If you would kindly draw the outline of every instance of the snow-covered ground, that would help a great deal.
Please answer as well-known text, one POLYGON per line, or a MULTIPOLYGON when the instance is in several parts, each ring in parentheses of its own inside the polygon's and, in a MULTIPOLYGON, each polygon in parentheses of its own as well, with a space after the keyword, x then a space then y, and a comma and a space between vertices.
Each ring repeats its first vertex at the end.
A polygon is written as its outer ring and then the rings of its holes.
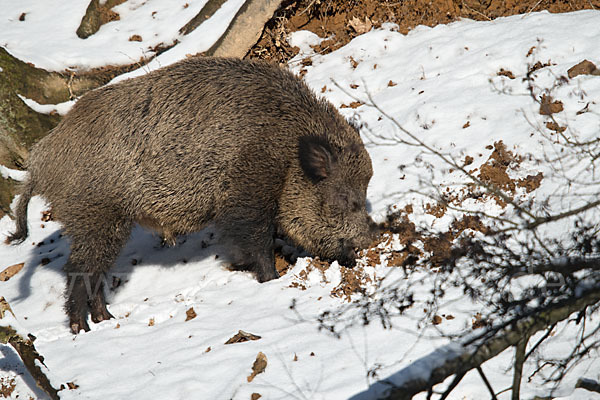
MULTIPOLYGON (((208 230, 187 237, 175 248, 162 248, 157 237, 138 227, 111 272, 123 283, 108 295, 109 309, 116 319, 91 325, 91 331, 74 336, 69 331, 63 308, 65 279, 62 269, 68 255, 68 241, 59 237, 60 223, 40 220, 47 205, 37 196, 29 205, 30 238, 19 246, 0 245, 0 269, 23 262, 25 268, 0 286, 0 296, 6 297, 22 327, 36 336, 35 346, 43 354, 53 386, 74 382, 76 389, 60 391, 61 398, 247 399, 255 392, 268 399, 345 399, 366 390, 370 384, 401 369, 447 343, 438 332, 466 332, 482 306, 459 296, 438 312, 454 315, 436 327, 421 324, 424 306, 417 304, 387 330, 377 324, 348 326, 339 339, 317 329, 319 313, 348 306, 347 301, 330 295, 340 280, 340 268, 335 262, 326 272, 326 280, 316 269, 301 283, 305 290, 293 287, 311 260, 303 258, 280 280, 258 284, 249 273, 228 271, 216 256, 223 250, 208 230), (248 383, 254 360, 261 351, 268 359, 266 370, 248 383), (239 329, 261 336, 260 340, 224 345, 239 329), (193 308, 197 317, 186 321, 188 309, 193 308), (368 374, 375 369, 377 378, 368 374)), ((599 11, 583 11, 569 14, 534 13, 486 22, 462 21, 433 28, 420 27, 403 36, 390 24, 362 35, 335 52, 322 56, 313 53, 309 45, 319 39, 307 32, 295 33, 290 40, 304 51, 289 63, 293 71, 307 70, 303 78, 318 93, 339 107, 357 101, 369 103, 368 95, 385 112, 430 145, 461 159, 471 155, 475 169, 491 156, 489 146, 501 140, 512 152, 522 155, 553 150, 534 133, 546 120, 527 91, 526 72, 536 61, 550 65, 538 71, 537 86, 550 88, 568 69, 586 58, 599 64, 597 39, 600 35, 599 11), (312 66, 304 67, 299 60, 311 56, 312 66), (502 69, 512 72, 515 79, 497 73, 502 69)), ((121 19, 105 25, 92 39, 79 40, 74 33, 88 0, 68 2, 14 2, 0 0, 0 45, 19 58, 56 71, 75 66, 81 68, 128 62, 143 55, 148 47, 177 38, 182 42, 163 55, 161 66, 207 48, 200 35, 181 40, 176 33, 205 3, 188 0, 185 12, 168 14, 171 8, 156 0, 126 2, 118 7, 121 19), (128 42, 130 34, 140 34, 145 42, 128 42), (18 21, 21 13, 26 12, 25 21, 18 21)), ((366 105, 340 108, 343 115, 363 122, 363 138, 375 165, 368 196, 374 218, 382 220, 389 205, 422 204, 426 198, 414 192, 427 189, 425 161, 446 172, 433 175, 433 186, 461 183, 466 180, 434 157, 418 154, 426 160, 416 163, 417 150, 399 140, 410 140, 377 109, 366 105)), ((565 107, 555 118, 575 129, 583 140, 598 135, 600 76, 581 75, 556 88, 553 94, 565 107), (586 106, 589 112, 576 114, 586 106)), ((0 377, 16 377, 18 398, 42 397, 10 347, 0 347, 0 377)), ((579 365, 554 395, 566 399, 593 398, 588 392, 573 389, 577 376, 600 379, 600 361, 596 356, 579 365)), ((511 386, 512 351, 507 351, 482 366, 496 390, 511 386)), ((490 397, 478 374, 469 373, 449 398, 478 399, 490 397)), ((442 229, 451 219, 450 213, 439 219, 416 206, 412 218, 419 224, 442 229)), ((517 198, 541 198, 563 190, 550 178, 531 194, 517 193, 517 198)), ((522 399, 548 395, 549 387, 540 386, 538 377, 522 384, 522 399)), ((542 168, 526 158, 510 171, 516 178, 534 174, 542 168)), ((563 352, 573 333, 569 328, 557 331, 550 351, 563 352)), ((227 15, 213 23, 223 29, 242 2, 229 0, 227 15)), ((394 277, 394 269, 382 265, 366 268, 371 275, 394 277)), ((503 212, 493 200, 482 204, 469 204, 493 214, 503 212)), ((0 222, 0 233, 12 230, 15 223, 5 216, 0 222)), ((421 289, 425 295, 434 281, 423 271, 421 289)), ((586 199, 560 197, 574 206, 586 199)), ((2 166, 2 175, 21 177, 2 166)), ((533 365, 526 365, 524 376, 531 374, 533 365)))
POLYGON ((31 0, 18 1, 0 0, 0 45, 17 58, 30 62, 41 68, 52 71, 77 70, 113 65, 128 65, 153 56, 158 45, 169 46, 178 40, 180 45, 153 61, 151 65, 144 67, 144 71, 164 66, 184 57, 186 53, 193 54, 207 50, 222 34, 239 9, 244 4, 244 0, 229 0, 216 13, 188 35, 182 36, 178 31, 203 8, 208 0, 180 0, 172 1, 150 0, 130 0, 113 8, 120 18, 102 25, 97 33, 86 39, 79 39, 76 32, 90 0, 76 0, 70 1, 50 0, 42 2, 31 0), (140 36, 141 41, 129 40, 134 35, 140 36))

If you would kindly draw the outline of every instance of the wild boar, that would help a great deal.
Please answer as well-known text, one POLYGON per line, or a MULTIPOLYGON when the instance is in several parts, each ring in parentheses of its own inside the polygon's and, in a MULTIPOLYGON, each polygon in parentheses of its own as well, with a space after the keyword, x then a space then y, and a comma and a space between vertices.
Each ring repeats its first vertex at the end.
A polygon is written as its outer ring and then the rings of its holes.
POLYGON ((89 330, 87 318, 89 312, 94 323, 113 317, 107 309, 101 284, 104 274, 109 270, 128 239, 135 222, 156 230, 169 238, 199 230, 213 222, 233 251, 232 264, 253 271, 260 283, 279 277, 274 265, 274 234, 279 231, 312 254, 350 266, 355 265, 355 249, 368 245, 376 228, 366 209, 366 191, 372 172, 372 163, 356 128, 349 124, 328 101, 318 98, 301 80, 285 69, 263 62, 221 58, 195 57, 144 75, 92 91, 81 98, 55 129, 32 149, 28 163, 28 177, 16 209, 17 230, 7 239, 15 243, 27 237, 27 206, 32 195, 39 194, 51 205, 54 217, 62 223, 64 233, 70 238, 71 254, 64 268, 67 274, 66 309, 72 331, 89 330))

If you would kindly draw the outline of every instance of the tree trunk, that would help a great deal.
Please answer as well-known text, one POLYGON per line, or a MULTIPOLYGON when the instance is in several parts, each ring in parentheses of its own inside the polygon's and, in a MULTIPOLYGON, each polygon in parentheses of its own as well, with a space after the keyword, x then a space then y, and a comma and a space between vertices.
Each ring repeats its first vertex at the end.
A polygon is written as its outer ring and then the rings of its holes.
POLYGON ((102 25, 108 22, 119 19, 119 14, 111 10, 114 7, 122 3, 127 0, 107 0, 104 4, 100 4, 100 0, 92 0, 89 5, 83 18, 76 32, 81 39, 85 39, 97 32, 102 25))
MULTIPOLYGON (((41 389, 53 400, 59 400, 58 392, 50 383, 49 379, 44 373, 38 364, 44 365, 44 358, 36 351, 32 338, 25 338, 19 334, 11 325, 7 325, 4 321, 0 325, 0 344, 8 344, 12 346, 18 354, 27 370, 29 371, 37 386, 41 389)), ((2 297, 0 297, 0 319, 4 319, 8 313, 12 314, 14 321, 14 315, 7 301, 2 297)), ((7 319, 10 321, 10 314, 7 319)))
POLYGON ((434 385, 439 384, 452 375, 465 373, 480 366, 486 361, 496 356, 511 346, 515 346, 522 342, 524 337, 530 337, 537 332, 567 318, 574 313, 580 312, 590 306, 600 302, 600 294, 597 290, 591 289, 582 293, 581 297, 569 299, 548 307, 531 316, 517 320, 498 331, 487 331, 460 345, 448 346, 443 347, 416 361, 404 369, 391 376, 376 383, 365 392, 355 395, 350 399, 360 399, 372 396, 388 400, 409 400, 418 393, 432 389, 434 385))
MULTIPOLYGON (((49 72, 17 59, 0 46, 0 164, 13 169, 23 169, 27 158, 30 147, 40 139, 60 121, 60 116, 41 114, 34 111, 25 104, 17 94, 33 100, 41 104, 55 104, 67 101, 81 95, 85 92, 105 84, 115 76, 138 67, 139 65, 108 68, 101 68, 81 73, 65 73, 49 72)), ((0 176, 0 218, 8 213, 10 201, 14 195, 15 182, 0 176)))
POLYGON ((258 41, 266 24, 274 14, 281 4, 283 0, 246 0, 223 35, 217 41, 205 54, 209 56, 234 57, 243 58, 248 52, 258 41))

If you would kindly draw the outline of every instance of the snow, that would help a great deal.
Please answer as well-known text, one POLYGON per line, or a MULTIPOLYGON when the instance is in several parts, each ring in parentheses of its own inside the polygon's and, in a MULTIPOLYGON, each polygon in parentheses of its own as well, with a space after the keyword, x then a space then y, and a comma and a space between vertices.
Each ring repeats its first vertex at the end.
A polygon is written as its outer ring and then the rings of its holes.
POLYGON ((189 55, 193 55, 208 50, 214 44, 225 31, 227 27, 237 12, 244 3, 244 0, 229 0, 210 18, 189 34, 183 37, 179 38, 180 41, 177 46, 161 54, 146 65, 141 68, 119 76, 110 83, 114 83, 124 79, 142 75, 151 71, 171 64, 189 55))
POLYGON ((3 178, 7 179, 8 178, 18 181, 22 181, 24 180, 26 176, 26 172, 18 170, 11 169, 6 167, 2 165, 0 165, 0 174, 3 178))
MULTIPOLYGON (((116 319, 91 325, 91 332, 71 335, 63 309, 65 278, 62 268, 69 254, 68 240, 59 237, 60 223, 39 221, 47 206, 40 197, 33 198, 29 208, 30 237, 17 247, 0 244, 0 268, 25 261, 25 268, 7 282, 0 282, 0 292, 9 302, 21 326, 38 337, 35 343, 51 373, 54 386, 74 381, 79 388, 61 391, 61 398, 173 398, 248 399, 254 391, 269 399, 306 398, 314 399, 377 398, 379 384, 364 395, 370 384, 408 367, 412 361, 428 356, 410 371, 420 374, 419 365, 435 365, 457 349, 439 334, 470 332, 471 320, 481 307, 458 293, 437 312, 455 316, 436 327, 421 324, 424 304, 418 304, 401 317, 394 317, 392 329, 383 329, 379 323, 348 325, 339 339, 317 329, 320 312, 348 308, 348 303, 329 295, 339 280, 340 267, 334 262, 325 281, 319 271, 310 272, 304 291, 291 286, 310 261, 301 257, 291 271, 278 280, 259 285, 249 273, 227 271, 219 256, 225 251, 211 235, 212 228, 179 240, 176 248, 162 248, 156 236, 138 227, 111 272, 123 283, 108 295, 109 309, 116 319), (259 350, 268 356, 267 369, 250 383, 246 379, 259 350), (261 336, 259 340, 228 345, 224 342, 240 329, 261 336), (185 321, 190 306, 198 314, 193 320, 185 321), (41 267, 44 257, 51 262, 41 267), (376 370, 377 378, 367 375, 376 370)), ((554 149, 532 134, 534 126, 545 123, 522 80, 530 63, 551 61, 551 66, 539 71, 536 83, 544 88, 584 58, 598 64, 596 38, 600 36, 599 11, 582 11, 565 14, 534 13, 483 22, 465 20, 432 28, 420 27, 403 36, 390 24, 360 36, 330 55, 316 55, 309 46, 319 41, 313 34, 298 31, 291 39, 303 52, 289 63, 292 71, 306 70, 305 81, 319 94, 338 106, 359 100, 375 103, 402 126, 433 147, 461 159, 472 155, 474 169, 487 160, 491 151, 485 147, 501 140, 517 154, 554 149), (513 72, 515 80, 496 75, 501 68, 513 72), (299 60, 310 55, 313 65, 304 67, 299 60)), ((154 0, 127 2, 116 8, 122 19, 107 24, 94 36, 82 41, 73 34, 89 1, 0 1, 0 45, 19 58, 47 69, 89 68, 129 62, 148 54, 148 48, 177 39, 181 42, 148 66, 152 70, 209 47, 244 2, 232 0, 195 32, 183 38, 176 33, 205 3, 187 0, 188 8, 171 13, 173 3, 154 0), (127 41, 134 32, 145 38, 142 43, 127 41), (17 21, 21 12, 27 12, 25 22, 17 21)), ((373 161, 374 175, 367 194, 374 218, 382 221, 389 205, 426 204, 423 181, 436 187, 464 184, 465 178, 430 154, 418 154, 416 148, 398 141, 415 142, 376 109, 367 105, 340 109, 343 114, 363 123, 362 135, 373 161), (438 172, 430 177, 423 163, 430 162, 438 172), (417 154, 424 161, 414 163, 417 154)), ((566 107, 556 118, 578 132, 582 140, 597 135, 600 88, 600 77, 578 76, 554 92, 566 107), (589 102, 590 113, 576 115, 589 102)), ((579 364, 554 396, 566 399, 581 399, 581 389, 573 390, 577 376, 599 380, 600 361, 593 357, 579 364)), ((510 386, 512 353, 508 350, 482 366, 496 390, 510 386)), ((490 397, 477 374, 469 372, 449 398, 479 399, 490 397)), ((0 376, 16 376, 19 399, 37 395, 22 376, 23 368, 0 360, 0 376)), ((549 354, 564 353, 575 329, 569 325, 557 330, 549 354)), ((414 222, 441 229, 451 221, 452 214, 437 219, 415 206, 414 222)), ((418 286, 424 300, 436 278, 425 270, 402 284, 418 286)), ((551 388, 539 386, 539 377, 522 384, 522 397, 546 396, 551 388)), ((532 195, 538 198, 567 191, 549 178, 532 195)), ((370 275, 387 276, 387 282, 404 279, 399 271, 380 265, 367 271, 370 275)), ((548 206, 558 211, 585 201, 576 195, 558 198, 548 206)), ((539 171, 541 167, 524 159, 511 173, 522 176, 539 171)), ((502 211, 494 202, 463 204, 498 216, 502 211)), ((15 223, 6 217, 0 220, 0 232, 7 234, 15 223)), ((3 177, 17 173, 0 166, 3 177)), ((532 364, 526 364, 524 377, 532 373, 532 364)), ((144 68, 127 76, 144 73, 144 68)), ((552 227, 561 233, 560 223, 552 227)), ((24 99, 34 109, 39 106, 24 99)))
POLYGON ((28 331, 24 329, 11 310, 5 310, 3 316, 0 315, 0 327, 8 327, 12 329, 17 334, 24 338, 27 338, 28 331))
MULTIPOLYGON (((151 0, 130 0, 112 9, 119 14, 120 19, 102 25, 97 33, 83 40, 75 34, 90 0, 77 0, 66 2, 58 0, 49 0, 42 3, 34 0, 25 0, 17 2, 9 0, 0 0, 0 7, 3 11, 0 20, 0 45, 15 57, 32 63, 38 67, 52 71, 63 71, 67 69, 86 69, 100 67, 107 65, 122 65, 134 63, 150 57, 155 53, 153 49, 159 45, 172 45, 176 39, 185 42, 184 46, 176 46, 192 54, 207 50, 222 33, 244 1, 240 0, 229 0, 213 16, 203 23, 203 27, 187 37, 180 35, 179 30, 199 12, 208 0, 175 0, 171 1, 151 0), (141 36, 142 42, 128 40, 134 35, 141 36), (25 13, 25 21, 19 21, 21 13, 25 13)), ((185 55, 177 51, 174 55, 180 58, 185 55)))
POLYGON ((33 100, 25 97, 21 95, 18 95, 21 100, 30 108, 35 111, 39 113, 46 114, 57 113, 60 115, 66 115, 75 103, 77 101, 73 100, 57 104, 40 104, 33 100))

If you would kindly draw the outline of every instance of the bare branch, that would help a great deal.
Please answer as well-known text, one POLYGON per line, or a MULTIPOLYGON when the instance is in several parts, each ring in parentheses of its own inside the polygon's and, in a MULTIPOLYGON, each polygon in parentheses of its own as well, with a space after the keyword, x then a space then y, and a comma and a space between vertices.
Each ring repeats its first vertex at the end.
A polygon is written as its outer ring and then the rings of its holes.
MULTIPOLYGON (((435 385, 442 382, 450 376, 467 372, 499 354, 509 347, 517 345, 525 337, 529 337, 548 326, 567 318, 572 314, 600 302, 600 292, 596 289, 584 291, 581 297, 568 299, 535 313, 535 316, 515 320, 503 329, 498 331, 492 329, 493 335, 489 337, 490 330, 460 344, 451 344, 438 349, 387 379, 378 382, 368 390, 372 393, 377 393, 390 400, 401 400, 410 399, 418 393, 429 390, 435 385), (415 369, 420 370, 422 368, 429 370, 430 374, 417 373, 415 369)), ((360 394, 354 398, 361 398, 360 394)))
POLYGON ((525 356, 526 346, 528 341, 528 337, 523 337, 518 343, 515 347, 515 356, 513 380, 512 389, 512 400, 520 400, 520 388, 522 376, 523 365, 525 360, 525 356))
POLYGON ((490 383, 485 375, 482 370, 481 366, 477 366, 476 369, 478 372, 483 381, 487 388, 490 393, 491 397, 492 400, 497 400, 497 397, 490 383))

